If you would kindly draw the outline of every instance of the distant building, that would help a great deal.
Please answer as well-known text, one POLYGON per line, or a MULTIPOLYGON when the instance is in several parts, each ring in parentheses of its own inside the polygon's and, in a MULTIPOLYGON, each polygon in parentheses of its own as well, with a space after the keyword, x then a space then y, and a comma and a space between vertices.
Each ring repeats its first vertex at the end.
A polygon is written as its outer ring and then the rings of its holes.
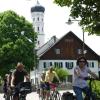
MULTIPOLYGON (((44 71, 50 67, 50 66, 54 66, 54 67, 67 69, 67 70, 69 73, 70 74, 67 80, 68 81, 72 82, 73 78, 73 70, 76 65, 76 62, 78 57, 83 55, 82 53, 82 49, 83 41, 78 38, 74 33, 70 31, 71 32, 69 32, 64 36, 60 39, 55 39, 56 41, 55 40, 54 42, 54 37, 40 48, 37 52, 39 58, 39 62, 37 72, 40 73, 44 71)), ((99 55, 96 54, 90 47, 85 44, 84 47, 85 52, 85 56, 88 61, 88 66, 91 70, 97 74, 98 74, 98 70, 99 62, 100 60, 99 55)), ((37 77, 39 77, 38 75, 37 73, 37 77)))
POLYGON ((31 9, 31 14, 33 23, 33 27, 36 33, 37 32, 38 33, 36 43, 37 41, 36 45, 36 49, 37 49, 43 45, 45 41, 44 27, 44 16, 45 8, 43 6, 42 7, 38 1, 37 0, 37 4, 33 7, 31 9))

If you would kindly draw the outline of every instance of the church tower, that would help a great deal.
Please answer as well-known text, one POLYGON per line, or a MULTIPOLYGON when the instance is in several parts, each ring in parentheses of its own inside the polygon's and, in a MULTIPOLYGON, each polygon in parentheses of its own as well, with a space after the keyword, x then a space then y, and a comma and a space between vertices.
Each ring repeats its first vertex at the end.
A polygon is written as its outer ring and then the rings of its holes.
POLYGON ((33 28, 36 30, 34 31, 38 33, 37 38, 36 49, 37 49, 43 45, 45 41, 44 27, 44 14, 45 8, 39 4, 41 3, 38 2, 38 0, 37 1, 37 4, 33 7, 31 8, 31 12, 33 24, 33 28))

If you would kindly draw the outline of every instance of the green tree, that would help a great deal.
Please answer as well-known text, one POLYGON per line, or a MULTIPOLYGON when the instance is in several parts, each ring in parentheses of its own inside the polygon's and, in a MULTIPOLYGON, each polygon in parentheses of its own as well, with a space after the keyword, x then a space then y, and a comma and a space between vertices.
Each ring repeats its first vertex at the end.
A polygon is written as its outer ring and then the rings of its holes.
POLYGON ((54 2, 62 7, 65 6, 71 7, 70 16, 75 19, 80 18, 81 18, 80 25, 84 26, 86 32, 87 31, 90 33, 88 34, 93 34, 100 35, 100 0, 54 0, 54 2))
POLYGON ((33 60, 35 55, 34 53, 33 55, 33 50, 35 46, 35 39, 37 35, 34 31, 32 24, 30 23, 22 16, 17 15, 14 11, 8 10, 10 11, 6 11, 2 13, 0 13, 0 75, 4 75, 6 73, 11 69, 15 69, 15 67, 17 63, 18 62, 22 62, 25 66, 28 71, 33 68, 34 64, 33 60))
MULTIPOLYGON (((56 68, 54 69, 58 76, 61 82, 62 82, 66 81, 66 77, 69 75, 68 71, 62 68, 56 68)), ((58 79, 54 78, 54 82, 58 81, 56 80, 58 79)))

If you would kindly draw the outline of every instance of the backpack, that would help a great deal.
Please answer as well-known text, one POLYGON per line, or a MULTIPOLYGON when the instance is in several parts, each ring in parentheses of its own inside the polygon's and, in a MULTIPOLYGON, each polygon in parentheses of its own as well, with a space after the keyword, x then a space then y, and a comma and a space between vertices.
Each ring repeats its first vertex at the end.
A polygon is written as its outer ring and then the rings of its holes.
POLYGON ((61 100, 74 100, 74 98, 73 93, 68 92, 64 92, 62 95, 62 96, 61 100))

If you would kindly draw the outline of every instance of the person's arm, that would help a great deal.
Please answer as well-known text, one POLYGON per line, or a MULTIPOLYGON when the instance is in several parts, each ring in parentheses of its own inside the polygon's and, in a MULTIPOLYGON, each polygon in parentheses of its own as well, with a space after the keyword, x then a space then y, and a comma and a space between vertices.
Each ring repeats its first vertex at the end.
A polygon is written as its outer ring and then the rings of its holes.
POLYGON ((29 75, 27 75, 29 74, 25 75, 26 81, 30 81, 29 75))
POLYGON ((84 79, 84 77, 82 76, 79 68, 75 68, 74 70, 74 74, 78 77, 82 79, 84 79))
POLYGON ((27 71, 25 69, 24 71, 24 75, 27 82, 30 81, 30 78, 27 71))
POLYGON ((55 76, 59 82, 60 84, 60 80, 56 72, 54 72, 55 74, 55 76))
POLYGON ((15 83, 15 76, 16 75, 12 74, 11 85, 11 87, 14 87, 15 83))

